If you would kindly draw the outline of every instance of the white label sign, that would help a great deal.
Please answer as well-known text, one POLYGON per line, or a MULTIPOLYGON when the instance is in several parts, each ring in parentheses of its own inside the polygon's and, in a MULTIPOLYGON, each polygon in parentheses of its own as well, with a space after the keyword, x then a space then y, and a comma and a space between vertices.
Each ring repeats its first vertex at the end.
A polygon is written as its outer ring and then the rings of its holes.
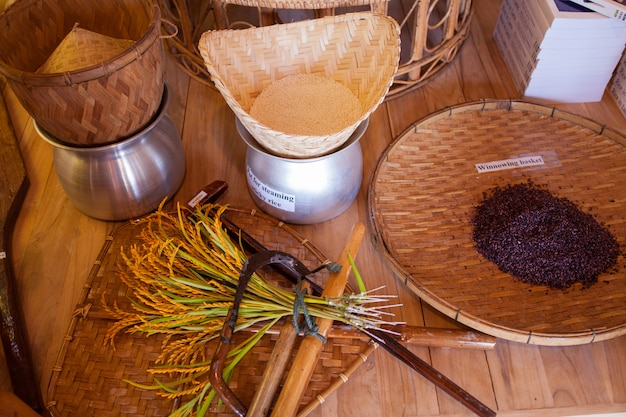
POLYGON ((248 166, 247 171, 247 175, 249 180, 249 184, 252 190, 259 199, 268 204, 284 211, 291 212, 295 212, 295 195, 282 192, 274 189, 261 182, 254 174, 248 166))
POLYGON ((202 190, 191 199, 188 203, 188 204, 190 207, 194 207, 207 196, 207 193, 206 192, 202 190))
POLYGON ((503 170, 527 167, 541 165, 545 165, 543 158, 540 156, 529 156, 527 157, 515 158, 504 160, 475 164, 478 173, 482 173, 503 170))

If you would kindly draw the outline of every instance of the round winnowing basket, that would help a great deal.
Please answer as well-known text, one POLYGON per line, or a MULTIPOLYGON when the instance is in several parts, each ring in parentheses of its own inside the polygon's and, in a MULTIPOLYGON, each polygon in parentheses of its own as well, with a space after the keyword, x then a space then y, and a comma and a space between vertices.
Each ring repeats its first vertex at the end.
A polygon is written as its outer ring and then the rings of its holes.
MULTIPOLYGON (((163 337, 121 333, 115 337, 115 349, 104 339, 114 319, 102 303, 103 296, 109 306, 115 303, 124 311, 132 311, 132 293, 122 282, 118 275, 123 265, 120 253, 131 245, 141 242, 142 223, 126 222, 114 230, 108 238, 90 273, 59 353, 48 388, 47 405, 53 417, 98 416, 106 417, 139 416, 169 416, 174 410, 182 405, 179 401, 161 396, 154 390, 143 389, 135 384, 154 385, 153 375, 147 369, 154 368, 162 347, 163 337)), ((351 374, 363 364, 376 346, 365 339, 329 337, 301 402, 299 416, 304 416, 313 410, 346 381, 351 374)), ((329 261, 313 244, 283 223, 256 210, 229 207, 224 216, 267 248, 287 252, 300 259, 309 269, 329 261)), ((247 407, 258 387, 279 334, 271 331, 252 349, 235 369, 229 383, 237 396, 247 407)), ((223 417, 237 415, 216 399, 206 415, 223 417)), ((269 269, 263 271, 267 279, 286 280, 269 269)), ((328 272, 312 275, 320 286, 328 277, 328 272)), ((291 360, 299 347, 297 342, 291 360)))
MULTIPOLYGON (((153 118, 160 104, 164 85, 163 63, 164 53, 160 32, 160 10, 155 0, 104 0, 100 1, 62 0, 51 2, 24 0, 15 3, 0 15, 0 72, 4 75, 21 103, 31 116, 47 131, 69 144, 84 146, 106 144, 135 134, 153 118), (81 69, 59 73, 41 73, 37 72, 76 24, 83 29, 112 38, 133 41, 133 45, 109 59, 97 64, 90 63, 81 69)), ((75 60, 76 68, 82 68, 86 55, 73 55, 65 57, 66 61, 75 60)))
POLYGON ((205 32, 200 41, 199 48, 214 83, 242 124, 261 145, 277 155, 298 158, 307 158, 319 156, 329 153, 343 144, 355 130, 382 102, 391 85, 398 66, 400 49, 399 28, 394 20, 386 16, 363 12, 242 30, 222 30, 205 32), (295 74, 313 74, 330 78, 348 87, 361 102, 362 115, 348 127, 338 132, 321 136, 305 136, 279 132, 261 124, 248 113, 257 96, 271 83, 286 76, 295 74))
POLYGON ((395 140, 381 156, 370 185, 369 208, 379 247, 409 288, 417 295, 438 310, 461 323, 491 335, 519 342, 546 345, 573 345, 603 340, 626 334, 626 262, 622 254, 618 259, 617 271, 600 275, 597 283, 585 288, 580 284, 562 290, 524 283, 501 271, 477 252, 473 243, 470 221, 474 209, 495 186, 531 181, 547 189, 556 196, 566 198, 607 226, 619 243, 623 252, 626 247, 626 190, 622 180, 626 175, 626 137, 593 121, 552 108, 519 101, 483 101, 448 108, 419 121, 395 140), (490 171, 486 166, 511 166, 521 159, 536 162, 514 168, 490 171), (511 164, 493 164, 507 160, 511 164))

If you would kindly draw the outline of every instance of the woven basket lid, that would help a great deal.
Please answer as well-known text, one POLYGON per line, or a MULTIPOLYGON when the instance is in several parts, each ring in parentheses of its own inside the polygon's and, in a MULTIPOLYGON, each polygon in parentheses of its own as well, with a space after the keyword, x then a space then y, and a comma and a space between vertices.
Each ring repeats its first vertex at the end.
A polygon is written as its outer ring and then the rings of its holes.
POLYGON ((371 183, 369 207, 379 246, 409 288, 433 307, 461 323, 491 335, 520 342, 547 345, 573 345, 612 338, 626 333, 626 264, 623 254, 618 259, 618 271, 600 275, 597 283, 585 288, 578 284, 564 290, 524 283, 499 270, 497 266, 479 255, 474 246, 470 221, 474 209, 494 187, 530 181, 547 189, 556 196, 566 198, 607 226, 623 249, 626 245, 626 190, 621 179, 626 175, 626 138, 615 131, 587 119, 551 108, 519 101, 481 101, 442 110, 415 124, 392 143, 380 159, 371 183), (543 164, 493 171, 480 171, 477 164, 541 157, 543 164))
POLYGON ((68 34, 63 39, 47 60, 36 72, 40 74, 45 73, 59 73, 79 70, 85 68, 103 63, 117 56, 132 47, 135 43, 135 41, 110 37, 81 28, 76 24, 68 34))

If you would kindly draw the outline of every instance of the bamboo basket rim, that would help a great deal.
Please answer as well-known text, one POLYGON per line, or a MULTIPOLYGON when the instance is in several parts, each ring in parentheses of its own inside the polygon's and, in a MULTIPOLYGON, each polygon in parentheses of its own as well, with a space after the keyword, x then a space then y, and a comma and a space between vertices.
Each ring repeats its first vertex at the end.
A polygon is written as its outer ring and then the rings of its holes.
MULTIPOLYGON (((102 361, 98 340, 92 340, 92 334, 85 338, 85 333, 96 332, 100 334, 103 327, 107 327, 112 321, 99 304, 101 290, 118 294, 112 298, 119 301, 127 296, 118 278, 109 269, 116 254, 112 252, 135 242, 138 235, 138 220, 129 220, 116 225, 108 235, 90 271, 71 319, 48 384, 47 407, 52 416, 71 416, 85 408, 101 416, 136 415, 138 411, 131 411, 138 404, 164 416, 169 415, 174 408, 182 405, 173 400, 164 399, 153 393, 129 387, 129 391, 117 385, 126 373, 144 375, 141 356, 154 355, 154 348, 159 348, 160 342, 152 337, 119 335, 115 338, 129 339, 116 342, 116 351, 122 359, 132 353, 125 346, 133 347, 135 343, 146 345, 136 358, 129 358, 130 363, 123 363, 116 353, 106 352, 114 356, 113 360, 107 359, 106 375, 98 378, 98 387, 94 392, 91 373, 95 366, 90 361, 102 361), (84 405, 82 395, 86 391, 99 397, 86 400, 92 405, 84 405), (121 397, 121 401, 113 400, 112 404, 107 401, 106 396, 121 397)), ((257 210, 227 205, 227 216, 233 215, 239 226, 263 244, 269 244, 263 241, 269 229, 277 235, 268 238, 283 245, 298 245, 298 250, 306 252, 309 259, 303 261, 324 264, 332 262, 311 241, 283 222, 257 210)), ((351 339, 336 348, 351 344, 347 353, 343 353, 340 366, 334 365, 330 369, 318 363, 314 391, 317 395, 310 395, 302 404, 297 416, 304 417, 314 410, 347 381, 350 375, 366 362, 370 354, 376 349, 377 345, 366 340, 351 339)), ((234 416, 231 410, 210 410, 207 415, 220 416, 234 416)), ((233 381, 244 385, 243 381, 234 374, 233 381)), ((333 339, 329 338, 327 345, 332 353, 333 339)), ((269 338, 276 339, 276 335, 267 335, 262 339, 269 338)), ((246 379, 247 374, 242 372, 240 378, 246 379)))
MULTIPOLYGON (((416 42, 414 38, 407 46, 411 56, 401 60, 394 82, 385 98, 398 97, 423 85, 431 78, 453 61, 469 34, 474 8, 474 2, 469 2, 460 12, 459 16, 448 16, 449 23, 454 26, 454 33, 444 41, 436 46, 427 46, 428 42, 416 42)), ((196 80, 215 88, 202 58, 197 49, 196 42, 191 39, 195 36, 197 23, 187 15, 181 15, 177 21, 180 27, 181 36, 168 39, 168 47, 176 64, 196 80)), ((316 2, 310 2, 297 0, 282 2, 274 0, 227 0, 219 2, 219 7, 214 8, 218 14, 224 11, 224 6, 228 4, 257 7, 264 5, 271 9, 277 8, 292 9, 319 9, 339 7, 362 6, 370 5, 379 7, 378 12, 387 8, 388 0, 320 0, 316 2)), ((401 27, 403 31, 409 26, 424 28, 428 30, 427 26, 418 22, 408 23, 418 19, 414 16, 414 19, 405 21, 401 27)), ((171 5, 161 2, 164 15, 178 15, 171 10, 171 5)), ((228 13, 223 13, 224 24, 228 24, 228 13)), ((403 17, 407 17, 415 14, 413 9, 403 17)), ((420 18, 428 22, 428 15, 420 18)), ((187 11, 185 7, 180 8, 187 11)))
MULTIPOLYGON (((208 31, 203 34, 199 43, 199 49, 211 78, 231 109, 257 141, 263 146, 278 155, 295 158, 307 158, 321 156, 334 150, 347 140, 361 122, 371 115, 384 100, 392 84, 399 65, 400 49, 400 30, 397 22, 389 16, 371 12, 355 12, 344 14, 268 26, 243 29, 229 29, 208 31), (225 72, 226 68, 218 68, 219 64, 208 51, 211 46, 219 45, 222 49, 235 34, 240 38, 253 40, 258 39, 273 39, 278 31, 291 31, 294 43, 305 27, 314 27, 325 28, 329 25, 346 25, 359 21, 376 21, 387 33, 389 39, 387 47, 383 51, 389 61, 393 62, 393 66, 384 71, 381 65, 377 67, 377 83, 368 89, 367 95, 354 93, 364 107, 359 119, 341 131, 325 135, 298 135, 277 131, 260 123, 249 114, 250 103, 242 103, 241 98, 249 102, 249 96, 260 93, 262 89, 258 84, 254 86, 255 90, 250 90, 235 97, 225 72)), ((273 65, 268 58, 262 63, 268 67, 265 71, 272 74, 263 73, 264 80, 276 81, 274 70, 291 65, 286 61, 273 65)), ((335 75, 341 71, 329 65, 324 71, 305 69, 305 73, 327 76, 341 82, 335 75)), ((330 54, 324 49, 320 56, 311 58, 313 63, 325 62, 330 54)), ((258 75, 260 71, 254 71, 255 83, 260 83, 258 75)), ((300 67, 308 67, 312 65, 307 61, 307 65, 299 64, 300 67)), ((357 42, 358 34, 351 34, 357 42)), ((306 40, 302 44, 309 44, 313 41, 306 40)), ((352 90, 356 88, 343 82, 352 90)))
MULTIPOLYGON (((152 18, 149 28, 140 39, 136 40, 132 46, 120 54, 103 62, 73 71, 61 73, 37 73, 13 68, 0 59, 0 72, 11 80, 17 82, 35 87, 63 86, 77 84, 105 77, 125 67, 139 59, 152 45, 154 41, 160 40, 161 20, 160 7, 155 3, 151 2, 152 18)), ((16 2, 4 12, 5 17, 1 20, 8 27, 11 14, 19 13, 32 6, 29 2, 16 2)))
POLYGON ((313 1, 303 0, 229 0, 224 2, 225 3, 251 7, 263 7, 283 9, 319 9, 345 7, 364 6, 375 4, 381 4, 386 3, 390 0, 315 0, 313 1))
MULTIPOLYGON (((368 208, 377 247, 403 282, 411 291, 440 312, 464 325, 493 336, 522 343, 553 346, 577 345, 605 340, 626 334, 626 314, 622 308, 626 296, 626 267, 623 254, 618 258, 619 273, 603 274, 597 283, 586 289, 578 287, 562 290, 553 290, 516 281, 476 254, 476 258, 456 259, 475 251, 468 232, 470 226, 463 220, 489 188, 530 177, 534 181, 547 177, 559 196, 568 182, 566 171, 560 175, 530 169, 522 173, 494 173, 489 179, 472 181, 470 169, 449 176, 453 163, 446 167, 448 174, 432 158, 433 153, 446 153, 446 157, 461 161, 471 153, 489 153, 474 142, 463 148, 463 141, 447 148, 445 143, 452 131, 459 133, 462 141, 471 140, 470 135, 454 130, 456 120, 473 117, 476 125, 490 121, 502 131, 503 137, 516 132, 515 141, 526 141, 518 147, 511 145, 511 154, 527 145, 526 150, 532 154, 534 144, 543 151, 553 146, 556 151, 575 150, 568 141, 580 140, 579 146, 586 140, 613 146, 619 150, 619 156, 610 155, 606 158, 626 158, 626 137, 614 129, 587 118, 552 107, 519 100, 484 100, 447 107, 429 115, 413 124, 397 137, 382 154, 371 179, 368 208), (441 253, 429 259, 431 266, 441 261, 442 269, 407 260, 401 252, 414 249, 413 259, 429 251, 441 253), (455 235, 429 245, 426 237, 411 239, 409 231, 434 238, 447 233, 455 235), (433 183, 427 198, 408 200, 402 196, 420 195, 420 186, 433 183), (404 195, 394 193, 394 182, 403 184, 404 195), (400 165, 407 170, 403 178, 391 169, 400 165), (402 206, 410 220, 402 218, 394 204, 402 206), (558 137, 545 128, 554 124, 558 137), (439 180, 452 182, 444 191, 439 180), (405 168, 410 164, 421 165, 420 169, 405 168), (430 151, 428 161, 419 155, 430 151), (531 300, 537 308, 523 306, 531 300), (491 270, 484 279, 479 273, 491 270), (527 133, 532 139, 526 140, 521 137, 527 133), (598 297, 609 300, 596 303, 598 297), (438 223, 434 218, 438 216, 444 218, 438 223), (430 164, 433 172, 425 173, 430 164), (431 200, 443 201, 439 205, 431 200), (463 272, 463 265, 470 273, 463 272), (481 266, 489 264, 491 269, 481 266)), ((615 228, 622 232, 625 223, 614 208, 610 213, 614 233, 624 253, 624 235, 615 233, 615 228)), ((606 172, 587 176, 595 178, 614 175, 606 172)), ((590 203, 596 213, 603 210, 590 203)), ((579 163, 577 169, 585 169, 584 163, 579 163)), ((570 189, 577 191, 575 183, 570 189)), ((566 196, 575 202, 577 198, 566 196)))

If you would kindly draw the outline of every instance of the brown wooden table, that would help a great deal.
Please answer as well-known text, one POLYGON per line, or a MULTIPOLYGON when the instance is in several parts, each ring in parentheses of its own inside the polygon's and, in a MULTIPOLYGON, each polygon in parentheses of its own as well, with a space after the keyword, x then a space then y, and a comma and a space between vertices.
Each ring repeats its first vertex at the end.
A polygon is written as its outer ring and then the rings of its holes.
MULTIPOLYGON (((13 242, 17 288, 24 314, 36 375, 45 398, 50 374, 76 303, 91 267, 107 235, 116 224, 94 220, 80 213, 68 200, 55 175, 51 147, 37 137, 31 120, 7 88, 4 93, 31 184, 15 227, 13 242)), ((558 416, 626 412, 626 337, 603 342, 572 347, 540 347, 499 340, 495 349, 490 351, 412 347, 414 352, 503 416, 558 416)), ((497 18, 499 1, 475 1, 476 10, 469 37, 454 61, 422 87, 387 101, 372 116, 370 125, 362 141, 364 152, 364 181, 356 202, 342 215, 325 223, 297 228, 327 254, 338 254, 355 221, 368 222, 367 201, 369 179, 381 153, 390 142, 414 122, 446 106, 487 98, 517 98, 510 78, 494 43, 492 33, 497 18)), ((223 200, 238 205, 253 206, 247 190, 244 168, 245 146, 236 133, 233 114, 216 90, 191 78, 169 62, 167 76, 172 93, 169 112, 181 130, 188 164, 187 177, 175 198, 185 201, 199 189, 215 179, 227 180, 229 189, 223 200)), ((314 416, 470 416, 468 410, 380 349, 336 393, 314 412, 314 416)), ((367 235, 359 253, 359 269, 371 288, 385 284, 389 293, 397 293, 403 308, 397 310, 397 319, 416 325, 453 328, 457 325, 421 301, 405 288, 392 272, 367 235)), ((584 115, 626 133, 626 121, 611 98, 606 95, 600 103, 557 105, 560 109, 584 115)))

